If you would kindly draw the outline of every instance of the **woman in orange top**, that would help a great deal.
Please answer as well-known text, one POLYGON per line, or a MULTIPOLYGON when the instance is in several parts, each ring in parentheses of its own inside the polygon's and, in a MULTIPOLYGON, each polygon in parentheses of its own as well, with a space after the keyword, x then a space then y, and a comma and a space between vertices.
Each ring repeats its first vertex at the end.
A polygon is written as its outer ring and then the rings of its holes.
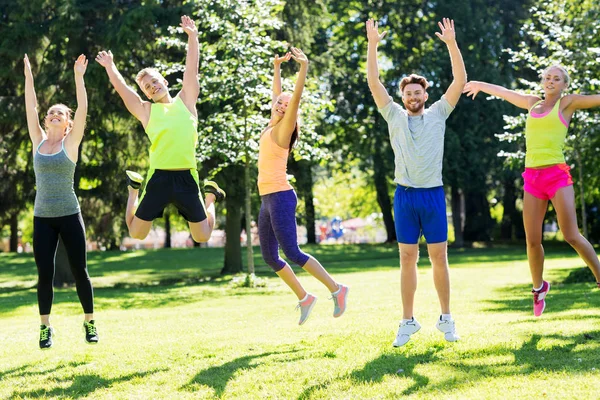
POLYGON ((298 246, 295 213, 297 202, 296 194, 287 180, 287 161, 290 150, 297 140, 299 131, 297 122, 298 110, 308 68, 308 59, 301 50, 293 47, 284 57, 275 56, 271 117, 270 122, 260 137, 258 164, 258 186, 261 199, 261 208, 259 218, 259 233, 261 249, 264 260, 284 281, 292 289, 299 299, 298 308, 302 311, 299 322, 300 326, 306 321, 317 299, 314 295, 307 293, 298 280, 292 269, 279 255, 279 246, 281 246, 287 258, 303 268, 320 281, 331 291, 334 304, 334 317, 339 317, 345 312, 348 286, 336 283, 316 259, 300 250, 298 246), (293 94, 281 93, 280 64, 292 58, 300 64, 300 70, 293 94))

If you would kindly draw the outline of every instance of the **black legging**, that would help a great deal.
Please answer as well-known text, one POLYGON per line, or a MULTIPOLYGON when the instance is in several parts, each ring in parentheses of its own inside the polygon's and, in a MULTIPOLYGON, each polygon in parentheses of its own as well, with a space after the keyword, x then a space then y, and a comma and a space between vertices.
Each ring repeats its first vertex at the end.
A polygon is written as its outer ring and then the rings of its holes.
POLYGON ((40 217, 34 217, 33 244, 34 255, 38 271, 38 282, 37 295, 40 315, 49 315, 51 310, 53 299, 53 282, 55 270, 55 256, 58 246, 59 234, 65 246, 71 270, 75 278, 78 296, 85 314, 93 313, 93 289, 87 269, 87 258, 85 229, 81 214, 77 213, 72 215, 52 218, 40 217))

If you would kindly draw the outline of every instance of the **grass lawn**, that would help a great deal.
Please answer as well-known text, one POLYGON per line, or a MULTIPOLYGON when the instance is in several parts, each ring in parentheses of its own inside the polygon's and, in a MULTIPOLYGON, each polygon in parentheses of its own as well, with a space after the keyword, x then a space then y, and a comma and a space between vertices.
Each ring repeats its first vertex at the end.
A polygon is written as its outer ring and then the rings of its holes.
POLYGON ((592 283, 561 284, 570 271, 584 265, 573 250, 566 246, 547 247, 546 277, 552 284, 545 313, 540 319, 532 315, 530 280, 524 246, 509 246, 486 249, 451 250, 452 310, 462 340, 448 344, 434 327, 440 311, 428 261, 422 247, 415 315, 423 327, 404 348, 392 348, 401 313, 398 255, 395 245, 363 246, 308 246, 304 249, 317 257, 336 279, 351 286, 347 313, 340 319, 332 318, 333 305, 324 286, 304 272, 298 272, 303 285, 320 298, 307 324, 298 327, 295 296, 256 256, 259 276, 269 277, 266 289, 232 288, 229 277, 217 276, 222 263, 222 249, 185 249, 89 254, 89 267, 95 287, 96 318, 101 340, 97 347, 84 344, 81 309, 74 288, 56 290, 52 321, 57 333, 53 349, 38 350, 39 323, 35 288, 35 267, 32 255, 0 255, 0 399, 36 398, 150 399, 223 398, 258 399, 519 399, 529 397, 555 399, 600 399, 600 293, 592 283))

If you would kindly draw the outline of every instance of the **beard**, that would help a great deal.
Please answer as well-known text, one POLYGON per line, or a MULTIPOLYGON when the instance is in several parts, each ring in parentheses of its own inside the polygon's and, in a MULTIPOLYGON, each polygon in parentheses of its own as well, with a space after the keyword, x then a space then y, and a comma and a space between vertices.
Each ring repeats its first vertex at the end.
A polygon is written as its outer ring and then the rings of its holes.
POLYGON ((409 103, 405 104, 406 108, 413 113, 416 113, 422 110, 424 106, 424 103, 420 101, 418 101, 414 103, 409 103))

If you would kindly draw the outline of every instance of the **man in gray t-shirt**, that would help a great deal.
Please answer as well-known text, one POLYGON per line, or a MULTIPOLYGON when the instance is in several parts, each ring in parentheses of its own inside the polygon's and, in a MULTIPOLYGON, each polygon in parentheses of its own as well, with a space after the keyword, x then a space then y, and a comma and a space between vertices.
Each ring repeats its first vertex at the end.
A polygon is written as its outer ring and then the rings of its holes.
POLYGON ((441 307, 441 315, 435 326, 444 334, 446 340, 452 342, 459 339, 450 312, 450 288, 447 255, 447 222, 445 197, 442 180, 442 170, 445 122, 457 103, 467 80, 463 60, 455 38, 454 21, 444 18, 442 23, 438 23, 441 31, 435 33, 447 46, 451 58, 453 81, 442 98, 426 110, 424 106, 428 98, 428 81, 423 77, 413 74, 402 79, 400 85, 404 108, 392 99, 379 79, 377 56, 377 45, 388 32, 378 33, 378 24, 371 20, 366 23, 368 42, 368 84, 379 111, 388 124, 390 140, 395 156, 395 181, 397 185, 394 201, 395 224, 400 256, 403 317, 393 346, 398 347, 407 343, 420 327, 413 314, 414 297, 417 285, 417 261, 419 253, 418 242, 422 233, 425 237, 433 269, 434 281, 441 307))

